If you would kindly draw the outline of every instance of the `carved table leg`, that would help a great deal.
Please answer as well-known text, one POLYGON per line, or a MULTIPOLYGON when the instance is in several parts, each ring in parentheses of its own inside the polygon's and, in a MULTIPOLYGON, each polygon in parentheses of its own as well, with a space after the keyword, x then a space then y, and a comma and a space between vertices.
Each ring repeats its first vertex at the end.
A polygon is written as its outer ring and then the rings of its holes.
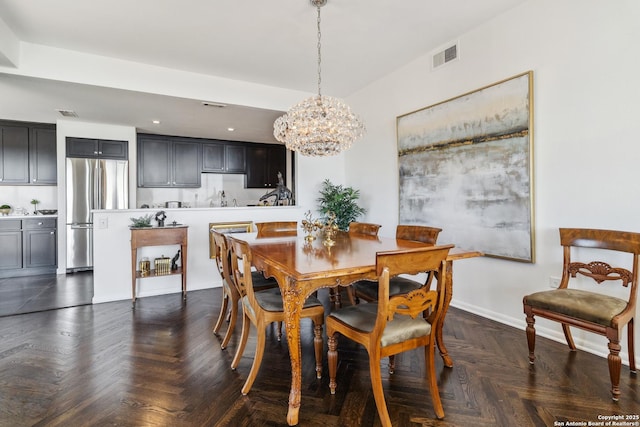
POLYGON ((436 326, 436 340, 439 351, 446 367, 453 367, 453 362, 447 351, 443 338, 443 327, 445 319, 452 297, 452 275, 453 261, 448 260, 445 261, 443 277, 438 277, 438 280, 444 280, 444 287, 445 291, 443 312, 436 326))
POLYGON ((296 283, 288 279, 284 294, 285 328, 289 345, 292 379, 289 400, 289 405, 287 417, 287 421, 290 426, 297 425, 301 398, 301 356, 300 333, 300 315, 304 302, 304 297, 300 290, 296 288, 296 283))

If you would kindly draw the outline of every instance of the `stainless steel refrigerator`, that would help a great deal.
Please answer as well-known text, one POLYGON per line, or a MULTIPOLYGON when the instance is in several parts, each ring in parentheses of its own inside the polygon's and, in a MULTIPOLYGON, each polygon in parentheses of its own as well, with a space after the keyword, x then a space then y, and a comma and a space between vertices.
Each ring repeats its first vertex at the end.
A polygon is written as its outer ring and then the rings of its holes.
POLYGON ((122 160, 79 158, 66 158, 66 199, 67 203, 66 218, 67 253, 66 258, 67 272, 93 269, 93 223, 92 210, 107 209, 128 209, 128 161, 122 160))

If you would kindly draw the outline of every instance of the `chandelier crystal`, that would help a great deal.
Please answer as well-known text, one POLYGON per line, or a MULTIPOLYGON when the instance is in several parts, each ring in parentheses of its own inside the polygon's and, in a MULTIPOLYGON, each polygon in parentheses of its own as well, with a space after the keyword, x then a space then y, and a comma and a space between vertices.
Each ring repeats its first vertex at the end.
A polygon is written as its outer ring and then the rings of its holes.
POLYGON ((284 143, 289 150, 296 151, 305 156, 329 156, 337 154, 351 147, 352 143, 364 135, 365 127, 361 121, 341 99, 321 95, 321 43, 320 20, 320 7, 326 4, 326 0, 310 0, 313 5, 317 7, 318 51, 318 95, 306 99, 291 107, 287 113, 277 119, 274 123, 274 135, 277 140, 284 143))

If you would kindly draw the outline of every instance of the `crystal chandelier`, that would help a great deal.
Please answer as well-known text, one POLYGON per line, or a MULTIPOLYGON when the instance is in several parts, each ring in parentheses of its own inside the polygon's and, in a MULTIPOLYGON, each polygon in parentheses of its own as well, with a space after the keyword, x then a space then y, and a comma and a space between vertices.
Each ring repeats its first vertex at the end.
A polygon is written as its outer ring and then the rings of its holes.
POLYGON ((337 154, 349 148, 354 141, 362 137, 365 131, 364 125, 361 121, 342 100, 332 97, 321 95, 321 51, 320 8, 326 4, 327 0, 309 0, 317 9, 317 31, 318 41, 317 45, 318 61, 318 94, 302 101, 290 108, 287 113, 277 119, 274 123, 274 135, 277 140, 284 143, 288 149, 295 151, 305 156, 328 156, 337 154))

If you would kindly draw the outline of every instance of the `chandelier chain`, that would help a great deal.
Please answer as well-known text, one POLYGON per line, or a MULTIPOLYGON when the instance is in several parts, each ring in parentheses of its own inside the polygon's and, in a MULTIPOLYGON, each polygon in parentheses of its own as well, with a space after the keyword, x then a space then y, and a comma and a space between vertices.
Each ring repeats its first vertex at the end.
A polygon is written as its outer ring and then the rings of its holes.
POLYGON ((318 85, 318 97, 321 97, 321 17, 320 4, 317 7, 317 49, 318 59, 317 63, 318 85))
POLYGON ((318 94, 305 99, 290 108, 287 113, 279 117, 274 123, 274 137, 279 141, 284 143, 287 149, 295 151, 304 156, 332 156, 350 148, 353 142, 363 136, 365 128, 362 122, 341 99, 321 95, 321 13, 320 8, 326 4, 328 0, 311 0, 311 4, 317 7, 317 66, 318 94))

